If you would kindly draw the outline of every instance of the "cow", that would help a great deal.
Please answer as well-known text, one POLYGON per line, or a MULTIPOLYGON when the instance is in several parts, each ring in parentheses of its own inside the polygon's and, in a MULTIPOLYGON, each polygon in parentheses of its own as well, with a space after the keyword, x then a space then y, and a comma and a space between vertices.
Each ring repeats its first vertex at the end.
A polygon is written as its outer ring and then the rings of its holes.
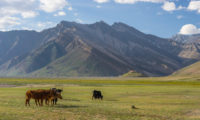
POLYGON ((93 90, 93 93, 92 100, 95 99, 101 99, 102 101, 103 98, 103 94, 102 96, 101 91, 95 90, 93 90))
POLYGON ((36 106, 40 105, 40 102, 39 101, 41 97, 41 96, 40 92, 39 94, 37 90, 28 90, 26 93, 26 99, 25 103, 26 107, 28 104, 30 107, 30 100, 31 98, 35 100, 35 102, 36 106))
POLYGON ((55 89, 46 90, 40 89, 36 90, 28 90, 26 93, 26 99, 25 103, 26 107, 28 104, 30 107, 30 101, 31 97, 33 99, 35 99, 35 104, 41 106, 43 106, 43 100, 47 100, 44 102, 48 105, 49 102, 48 101, 55 97, 58 98, 62 99, 62 98, 61 94, 58 94, 55 89))
POLYGON ((51 101, 51 105, 56 105, 58 100, 58 98, 63 99, 59 96, 61 96, 61 92, 64 91, 62 89, 52 88, 51 89, 51 90, 55 90, 56 91, 56 95, 51 97, 49 100, 51 101))
MULTIPOLYGON (((59 97, 53 97, 55 98, 51 100, 51 104, 56 105, 59 97)), ((61 92, 64 90, 60 89, 56 89, 57 94, 60 94, 61 96, 61 92)))

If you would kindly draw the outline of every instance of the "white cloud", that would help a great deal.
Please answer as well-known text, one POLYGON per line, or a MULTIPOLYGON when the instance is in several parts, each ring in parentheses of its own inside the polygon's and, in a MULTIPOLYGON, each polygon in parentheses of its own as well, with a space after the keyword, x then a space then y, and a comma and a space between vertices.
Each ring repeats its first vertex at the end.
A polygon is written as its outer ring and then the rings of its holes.
POLYGON ((16 25, 20 25, 20 19, 16 17, 5 16, 1 18, 0 19, 0 28, 1 30, 5 30, 6 29, 7 30, 16 25))
POLYGON ((50 13, 53 12, 58 11, 56 10, 61 10, 68 5, 68 2, 65 0, 40 0, 40 9, 45 11, 46 12, 50 13))
POLYGON ((63 11, 61 11, 57 13, 59 14, 57 15, 61 16, 65 16, 67 14, 63 11))
POLYGON ((31 11, 27 10, 23 9, 25 10, 15 8, 13 7, 3 7, 1 8, 0 9, 0 16, 14 16, 19 14, 20 15, 24 18, 31 18, 36 17, 39 13, 36 12, 31 10, 29 10, 31 11))
POLYGON ((31 14, 32 18, 35 14, 35 16, 37 15, 32 12, 34 11, 38 8, 37 7, 35 0, 1 0, 0 3, 0 16, 13 16, 19 14, 23 17, 24 16, 25 16, 24 14, 28 14, 27 12, 29 11, 29 15, 31 11, 31 14), (23 12, 23 15, 22 14, 23 12))
POLYGON ((174 2, 170 2, 166 1, 166 3, 165 1, 162 7, 163 10, 168 11, 172 11, 176 10, 176 6, 174 2))
POLYGON ((122 4, 134 4, 138 2, 143 2, 158 3, 163 3, 162 9, 169 12, 177 10, 181 10, 186 8, 180 5, 181 6, 177 7, 176 6, 174 2, 170 2, 170 0, 113 0, 117 3, 122 4))
POLYGON ((20 10, 15 9, 17 8, 9 7, 1 7, 0 10, 0 14, 1 16, 8 15, 13 15, 21 13, 18 11, 20 10))
POLYGON ((67 14, 63 11, 59 11, 56 15, 55 13, 54 16, 65 16, 67 14))
POLYGON ((187 24, 183 26, 182 27, 179 33, 182 34, 187 35, 196 34, 200 33, 200 29, 195 26, 196 25, 191 24, 187 24))
POLYGON ((196 10, 199 14, 200 12, 200 1, 190 1, 189 5, 188 6, 188 10, 196 10))
POLYGON ((26 30, 34 30, 32 28, 26 27, 21 27, 21 29, 26 30))
POLYGON ((105 3, 110 1, 108 0, 94 0, 95 2, 100 3, 105 3))
POLYGON ((39 14, 33 11, 28 11, 26 12, 22 12, 21 14, 23 18, 32 18, 38 15, 39 14))
POLYGON ((177 9, 178 10, 186 9, 187 8, 180 5, 177 9))
POLYGON ((38 31, 44 30, 44 29, 48 27, 48 28, 51 27, 55 26, 56 24, 52 22, 48 21, 46 22, 39 22, 36 24, 36 28, 34 28, 38 31))
MULTIPOLYGON (((66 14, 63 10, 64 8, 70 10, 72 10, 72 6, 66 2, 69 0, 0 0, 0 31, 2 30, 19 29, 26 28, 30 28, 38 30, 39 28, 39 30, 49 27, 50 23, 46 24, 40 23, 37 24, 38 21, 36 21, 29 19, 28 21, 25 19, 37 17, 40 13, 42 11, 46 12, 48 14, 52 14, 52 12, 54 16, 56 12, 57 14, 55 15, 59 16, 65 16, 66 14)), ((44 21, 46 20, 44 19, 43 19, 44 21)))
POLYGON ((166 0, 113 0, 117 3, 124 4, 133 4, 137 2, 148 2, 157 3, 161 3, 165 1, 166 0))

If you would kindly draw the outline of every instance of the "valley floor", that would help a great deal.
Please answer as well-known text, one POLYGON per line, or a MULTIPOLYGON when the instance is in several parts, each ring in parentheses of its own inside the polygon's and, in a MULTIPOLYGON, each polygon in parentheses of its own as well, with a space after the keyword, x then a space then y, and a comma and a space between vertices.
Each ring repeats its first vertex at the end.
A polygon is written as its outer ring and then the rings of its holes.
POLYGON ((200 82, 198 77, 166 77, 162 78, 93 78, 83 78, 51 79, 32 79, 4 78, 0 79, 0 120, 196 120, 200 119, 200 82), (48 89, 52 87, 63 88, 64 92, 62 94, 64 99, 58 101, 58 105, 52 106, 36 107, 33 100, 31 100, 31 106, 26 108, 24 104, 25 100, 25 92, 30 89, 48 89), (93 89, 101 90, 104 96, 104 100, 91 100, 93 89), (132 109, 133 104, 138 109, 132 109))

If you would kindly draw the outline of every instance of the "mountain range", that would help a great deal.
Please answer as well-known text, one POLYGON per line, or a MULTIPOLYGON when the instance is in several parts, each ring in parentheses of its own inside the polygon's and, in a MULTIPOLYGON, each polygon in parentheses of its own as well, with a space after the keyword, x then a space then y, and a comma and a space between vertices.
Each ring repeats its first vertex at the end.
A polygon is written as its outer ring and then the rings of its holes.
POLYGON ((193 35, 189 36, 181 35, 176 35, 169 39, 162 38, 152 35, 143 33, 132 27, 120 22, 110 25, 102 21, 91 24, 82 24, 73 22, 63 21, 53 28, 46 29, 40 32, 21 30, 16 31, 0 32, 0 76, 7 77, 13 77, 17 76, 22 77, 26 76, 33 77, 64 77, 87 76, 119 76, 133 71, 144 76, 162 76, 169 75, 178 70, 194 63, 200 60, 200 35, 193 35))

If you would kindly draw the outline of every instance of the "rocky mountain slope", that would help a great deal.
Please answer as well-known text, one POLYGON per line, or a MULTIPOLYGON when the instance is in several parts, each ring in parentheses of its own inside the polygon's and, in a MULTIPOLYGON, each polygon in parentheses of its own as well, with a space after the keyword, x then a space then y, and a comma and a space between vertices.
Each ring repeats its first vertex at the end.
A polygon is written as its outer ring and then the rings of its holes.
POLYGON ((0 46, 4 46, 7 45, 7 47, 3 48, 0 54, 0 76, 21 76, 54 77, 77 76, 118 76, 133 70, 146 76, 159 76, 168 75, 181 68, 193 63, 200 59, 197 57, 193 57, 187 54, 193 52, 193 48, 191 51, 191 46, 187 47, 186 43, 182 43, 173 39, 165 39, 143 33, 123 23, 114 23, 113 25, 109 25, 102 21, 92 24, 81 24, 73 22, 61 21, 56 27, 45 30, 41 32, 27 31, 12 31, 15 35, 7 35, 11 32, 4 33, 0 33, 0 46))
POLYGON ((172 75, 175 76, 199 76, 200 74, 200 62, 197 62, 193 64, 185 67, 179 70, 174 72, 172 75))

